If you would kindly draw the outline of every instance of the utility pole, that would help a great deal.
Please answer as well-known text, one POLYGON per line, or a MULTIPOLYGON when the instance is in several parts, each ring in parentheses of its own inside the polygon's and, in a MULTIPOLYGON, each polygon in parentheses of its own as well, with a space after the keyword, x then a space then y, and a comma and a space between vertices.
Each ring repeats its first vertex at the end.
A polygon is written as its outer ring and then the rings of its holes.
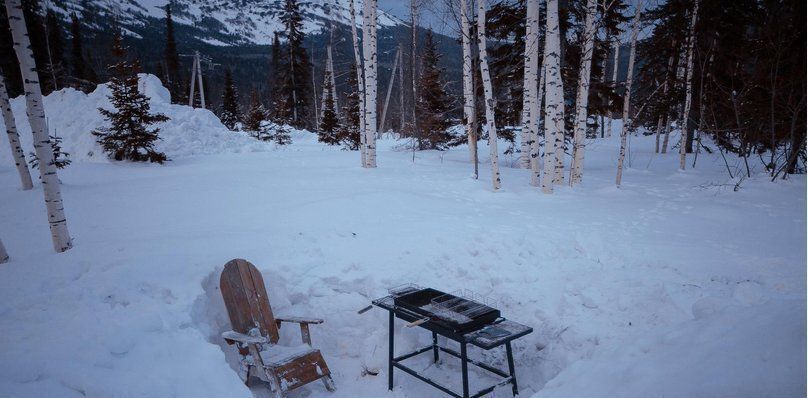
POLYGON ((188 105, 192 107, 194 106, 195 89, 198 81, 200 100, 200 104, 203 109, 206 109, 205 95, 204 90, 204 85, 202 77, 201 66, 203 62, 207 65, 209 70, 213 70, 213 68, 219 64, 213 63, 211 58, 207 56, 201 55, 199 51, 195 51, 194 54, 181 54, 182 57, 193 57, 192 66, 191 79, 189 101, 188 105))

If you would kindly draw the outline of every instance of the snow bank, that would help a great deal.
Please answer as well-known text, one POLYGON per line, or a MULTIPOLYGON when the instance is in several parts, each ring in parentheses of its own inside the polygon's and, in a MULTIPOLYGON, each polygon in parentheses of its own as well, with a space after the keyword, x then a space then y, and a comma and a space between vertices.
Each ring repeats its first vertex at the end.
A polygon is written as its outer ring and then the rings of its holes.
MULTIPOLYGON (((157 77, 147 74, 140 74, 140 91, 149 97, 152 112, 162 113, 170 117, 169 121, 154 125, 161 129, 159 135, 162 139, 155 144, 156 150, 165 152, 170 159, 207 154, 264 151, 272 148, 271 144, 256 141, 244 133, 229 131, 210 110, 189 107, 170 103, 170 94, 157 77)), ((69 88, 54 92, 45 97, 44 102, 46 115, 49 123, 50 133, 63 138, 63 150, 67 151, 72 161, 106 161, 106 157, 91 132, 108 124, 97 108, 112 109, 108 96, 112 93, 108 85, 102 84, 89 94, 69 88)), ((17 125, 26 154, 33 151, 32 139, 26 113, 24 97, 20 96, 11 101, 17 125)), ((0 151, 0 162, 11 162, 11 153, 8 145, 2 145, 0 151)))

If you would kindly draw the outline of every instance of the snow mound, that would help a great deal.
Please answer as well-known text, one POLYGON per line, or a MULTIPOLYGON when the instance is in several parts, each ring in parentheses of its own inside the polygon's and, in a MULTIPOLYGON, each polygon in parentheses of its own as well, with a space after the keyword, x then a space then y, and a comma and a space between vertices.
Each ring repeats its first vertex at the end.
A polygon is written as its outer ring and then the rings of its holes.
MULTIPOLYGON (((272 144, 258 141, 241 132, 229 131, 210 110, 181 105, 171 104, 169 92, 155 75, 140 74, 140 90, 150 99, 151 111, 165 114, 171 120, 154 125, 160 128, 160 140, 155 144, 156 149, 166 153, 170 159, 199 155, 264 151, 272 149, 272 144)), ((97 108, 113 109, 108 98, 112 91, 107 84, 102 84, 89 94, 69 88, 53 92, 44 98, 45 111, 51 134, 63 138, 63 150, 69 153, 72 161, 106 161, 107 159, 91 132, 108 124, 97 108)), ((26 155, 33 151, 32 137, 27 119, 24 97, 20 96, 11 100, 13 111, 26 155)), ((0 162, 11 162, 11 152, 6 144, 0 152, 0 162)))

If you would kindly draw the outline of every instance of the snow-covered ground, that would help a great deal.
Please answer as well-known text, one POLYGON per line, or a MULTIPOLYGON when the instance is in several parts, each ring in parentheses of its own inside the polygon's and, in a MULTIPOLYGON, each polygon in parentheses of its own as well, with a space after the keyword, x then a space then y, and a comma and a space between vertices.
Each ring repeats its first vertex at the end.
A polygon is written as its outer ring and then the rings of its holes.
MULTIPOLYGON (((576 188, 559 187, 549 196, 528 185, 528 171, 504 167, 502 191, 492 192, 488 168, 482 164, 480 180, 472 179, 465 149, 417 153, 415 161, 392 140, 380 141, 379 169, 361 169, 358 154, 318 144, 313 136, 295 132, 293 145, 281 149, 225 130, 208 111, 166 104, 163 91, 146 83, 153 94, 152 108, 170 115, 160 146, 173 160, 162 166, 107 162, 100 154, 88 132, 101 122, 91 111, 105 104, 103 91, 89 96, 70 90, 52 94, 45 102, 51 127, 61 135, 75 162, 59 174, 74 248, 58 255, 51 248, 41 190, 21 191, 7 144, 0 145, 0 234, 12 258, 0 268, 0 397, 251 397, 236 374, 232 347, 224 346, 218 335, 229 326, 217 286, 222 264, 235 257, 247 258, 262 270, 275 314, 324 317, 326 323, 312 327, 312 336, 333 371, 339 391, 330 394, 317 382, 295 391, 290 397, 442 397, 440 392, 399 371, 394 392, 386 391, 387 317, 380 309, 360 315, 356 312, 391 286, 412 282, 449 291, 467 288, 497 299, 504 316, 532 326, 536 331, 515 343, 516 369, 523 397, 804 397, 806 382, 806 182, 803 176, 771 184, 763 174, 744 181, 735 193, 719 155, 701 155, 697 168, 679 173, 677 154, 653 155, 653 138, 631 137, 630 164, 620 189, 614 187, 617 138, 593 140, 587 148, 584 183, 576 188)), ((425 355, 410 360, 414 367, 458 388, 459 363, 448 357, 435 367, 425 355)), ((430 335, 398 324, 398 352, 426 345, 430 335)), ((471 349, 471 355, 505 367, 503 352, 471 349)), ((23 137, 28 137, 21 100, 13 103, 23 137)), ((299 339, 294 327, 282 329, 284 343, 299 339)), ((474 373, 472 386, 489 383, 485 374, 474 373)), ((511 396, 506 386, 495 391, 497 397, 511 396)), ((504 156, 503 164, 515 164, 513 156, 504 156)))

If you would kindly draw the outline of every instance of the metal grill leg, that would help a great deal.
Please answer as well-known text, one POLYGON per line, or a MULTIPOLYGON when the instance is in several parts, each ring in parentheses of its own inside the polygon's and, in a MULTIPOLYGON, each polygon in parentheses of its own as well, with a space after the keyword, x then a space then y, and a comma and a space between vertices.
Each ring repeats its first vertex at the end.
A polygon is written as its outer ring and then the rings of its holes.
POLYGON ((464 398, 468 398, 469 394, 468 371, 467 346, 465 342, 461 342, 461 365, 462 373, 463 395, 464 398))
POLYGON ((393 389, 393 373, 394 365, 393 367, 394 351, 394 312, 390 310, 389 317, 389 350, 388 373, 388 388, 391 392, 393 389))
POLYGON ((509 369, 509 373, 511 377, 512 389, 513 395, 514 397, 518 396, 518 390, 513 357, 512 351, 511 342, 506 342, 506 352, 509 369))
POLYGON ((432 332, 433 345, 433 349, 434 363, 437 363, 439 360, 439 349, 438 344, 437 333, 436 332, 432 332))

